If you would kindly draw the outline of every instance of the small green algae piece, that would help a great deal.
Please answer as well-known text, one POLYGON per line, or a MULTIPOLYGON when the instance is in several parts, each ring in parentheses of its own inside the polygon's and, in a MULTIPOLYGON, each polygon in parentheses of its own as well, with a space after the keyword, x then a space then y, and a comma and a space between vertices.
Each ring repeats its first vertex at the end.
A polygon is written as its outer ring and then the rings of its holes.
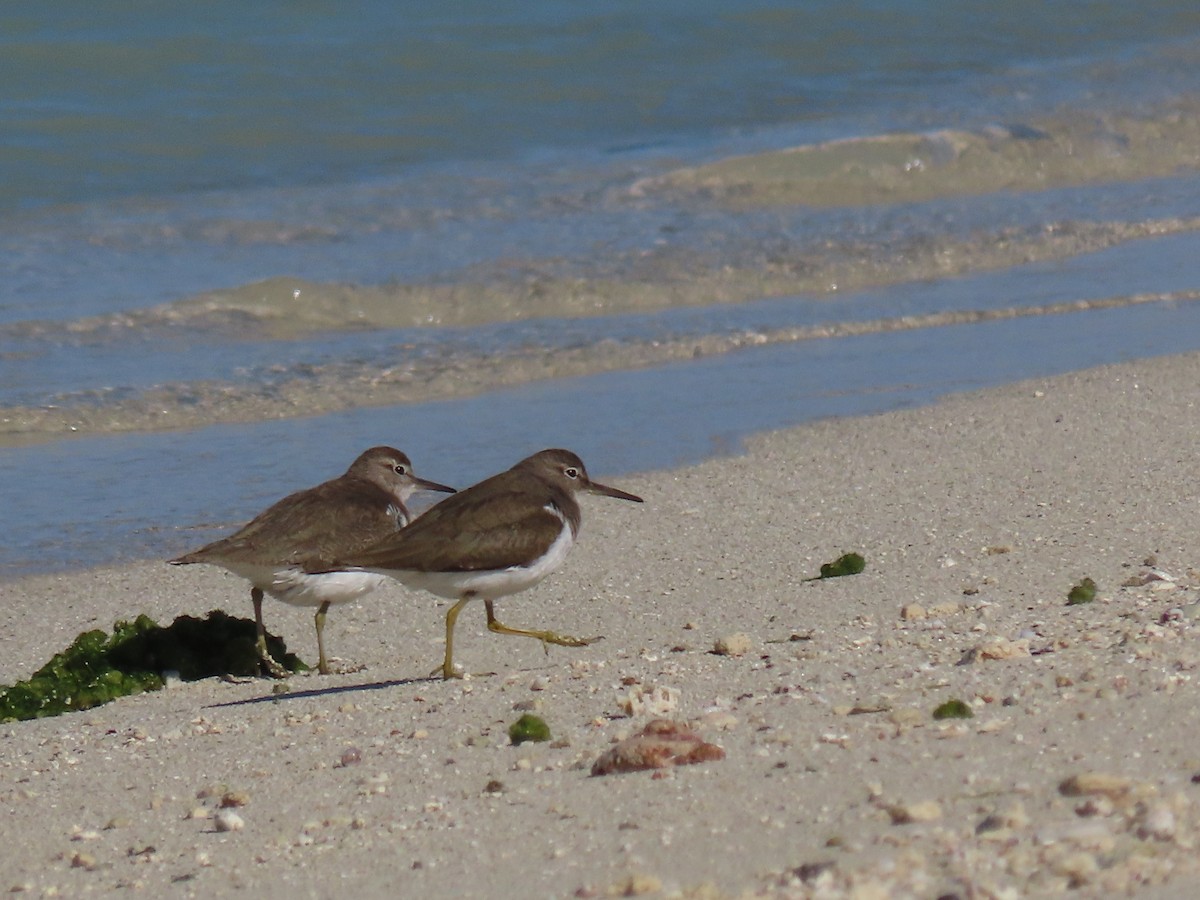
MULTIPOLYGON (((256 626, 252 620, 236 618, 216 609, 203 619, 182 615, 165 629, 143 613, 131 621, 116 621, 111 635, 99 629, 81 633, 69 647, 54 656, 27 680, 0 689, 0 722, 49 717, 67 712, 92 708, 120 697, 163 688, 163 672, 176 671, 187 681, 223 674, 247 676, 258 674, 259 658, 255 648, 256 626)), ((307 668, 278 638, 269 635, 268 646, 273 656, 292 672, 307 668)))
POLYGON ((865 570, 865 559, 860 553, 852 552, 843 555, 831 563, 821 564, 819 578, 824 579, 859 574, 865 570))
POLYGON ((974 714, 970 706, 965 702, 959 699, 950 699, 936 707, 933 712, 933 718, 936 720, 955 718, 973 718, 974 714))
POLYGON ((523 715, 509 727, 509 736, 514 746, 526 742, 543 742, 549 740, 551 736, 549 727, 543 719, 528 713, 523 715))
POLYGON ((1071 588, 1067 596, 1067 605, 1078 605, 1092 602, 1095 598, 1097 587, 1093 579, 1089 577, 1085 577, 1078 583, 1071 588))

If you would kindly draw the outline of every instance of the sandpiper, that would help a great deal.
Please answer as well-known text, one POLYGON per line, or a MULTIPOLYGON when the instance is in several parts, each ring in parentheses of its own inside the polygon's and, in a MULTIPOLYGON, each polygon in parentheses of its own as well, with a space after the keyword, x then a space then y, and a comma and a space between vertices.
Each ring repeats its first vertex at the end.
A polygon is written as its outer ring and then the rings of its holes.
POLYGON ((591 481, 579 456, 564 449, 546 449, 527 458, 507 470, 445 499, 404 529, 386 537, 368 549, 340 555, 336 565, 390 576, 407 585, 456 601, 446 615, 445 655, 441 671, 443 678, 463 677, 453 662, 453 635, 456 619, 465 605, 473 599, 483 599, 490 632, 530 636, 549 644, 578 647, 597 640, 560 635, 553 632, 506 627, 495 618, 494 600, 534 586, 563 563, 577 536, 582 514, 575 494, 589 492, 642 503, 638 496, 591 481))
POLYGON ((261 604, 265 593, 292 605, 318 607, 315 620, 319 657, 318 672, 328 674, 330 669, 323 642, 324 619, 330 606, 358 599, 383 583, 382 576, 367 571, 308 574, 347 554, 354 554, 405 527, 412 518, 405 504, 415 490, 454 492, 450 487, 414 476, 408 456, 392 447, 380 446, 363 451, 342 476, 292 494, 275 503, 234 534, 170 561, 174 564, 213 563, 250 581, 257 628, 257 650, 266 668, 277 677, 285 673, 267 651, 261 604))

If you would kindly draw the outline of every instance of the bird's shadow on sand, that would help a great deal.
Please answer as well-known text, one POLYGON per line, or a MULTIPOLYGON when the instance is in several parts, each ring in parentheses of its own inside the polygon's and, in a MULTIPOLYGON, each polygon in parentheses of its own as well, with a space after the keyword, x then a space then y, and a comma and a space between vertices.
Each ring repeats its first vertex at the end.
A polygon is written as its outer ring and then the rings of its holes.
POLYGON ((206 709, 234 707, 265 703, 279 703, 301 699, 335 696, 339 694, 383 690, 396 687, 427 683, 431 684, 442 683, 443 679, 439 676, 435 677, 427 676, 365 683, 333 686, 299 690, 292 690, 239 700, 205 705, 206 709))

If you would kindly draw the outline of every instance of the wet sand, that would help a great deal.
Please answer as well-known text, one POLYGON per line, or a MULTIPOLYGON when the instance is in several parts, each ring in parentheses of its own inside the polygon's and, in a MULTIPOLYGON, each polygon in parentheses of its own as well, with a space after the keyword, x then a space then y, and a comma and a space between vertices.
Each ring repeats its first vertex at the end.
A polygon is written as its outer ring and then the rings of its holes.
MULTIPOLYGON (((192 683, 56 719, 0 725, 0 791, 7 813, 0 888, 41 896, 139 892, 188 896, 577 896, 1043 896, 1079 886, 1082 895, 1178 896, 1197 877, 1200 806, 1197 692, 1196 399, 1200 354, 1114 366, 952 398, 928 408, 813 424, 757 438, 745 456, 613 481, 646 497, 644 506, 587 498, 583 537, 564 567, 537 589, 498 605, 506 623, 606 638, 587 648, 542 650, 534 641, 487 634, 479 608, 460 618, 455 657, 470 670, 496 674, 448 684, 422 677, 440 660, 445 603, 393 586, 328 618, 326 646, 356 672, 292 679, 286 694, 267 681, 192 683), (687 722, 726 753, 723 760, 650 772, 591 777, 592 762, 655 715, 687 722), (506 729, 526 710, 547 720, 553 741, 512 747, 506 729), (813 582, 821 564, 853 550, 867 558, 862 575, 813 582), (1067 606, 1067 592, 1085 576, 1099 585, 1093 603, 1067 606), (935 720, 934 708, 961 699, 974 717, 935 720), (738 634, 743 655, 715 654, 715 643, 738 634)), ((218 607, 249 616, 245 585, 219 571, 151 563, 5 584, 0 682, 23 678, 82 630, 145 611, 161 621, 218 607)), ((307 659, 316 653, 309 613, 269 601, 266 623, 307 659)), ((603 480, 603 459, 587 462, 603 480)))

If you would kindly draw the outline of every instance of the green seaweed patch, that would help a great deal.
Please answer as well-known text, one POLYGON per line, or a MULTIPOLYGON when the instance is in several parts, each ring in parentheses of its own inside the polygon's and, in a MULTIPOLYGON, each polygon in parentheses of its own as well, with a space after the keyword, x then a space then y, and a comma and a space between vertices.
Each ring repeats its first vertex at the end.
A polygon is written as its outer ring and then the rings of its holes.
POLYGON ((1097 586, 1093 579, 1089 577, 1085 577, 1078 583, 1071 588, 1067 596, 1067 605, 1079 605, 1093 602, 1095 598, 1097 590, 1097 586))
POLYGON ((958 719, 973 718, 974 714, 970 706, 965 702, 959 699, 950 699, 936 707, 933 712, 933 718, 936 720, 949 719, 958 719))
POLYGON ((510 726, 508 734, 513 745, 518 745, 525 742, 543 742, 549 740, 551 736, 549 727, 543 719, 535 715, 529 714, 524 714, 510 726))
POLYGON ((816 580, 856 575, 864 571, 865 567, 865 558, 857 552, 850 552, 842 555, 832 562, 821 564, 820 569, 820 575, 805 580, 816 580))
MULTIPOLYGON (((255 622, 214 610, 205 619, 180 615, 169 627, 163 627, 144 614, 131 621, 116 621, 111 635, 99 629, 81 633, 69 647, 55 655, 29 679, 0 690, 0 722, 42 718, 95 707, 121 697, 163 688, 163 672, 177 671, 181 679, 190 681, 218 675, 252 676, 259 672, 255 622)), ((282 639, 268 635, 268 648, 272 656, 293 672, 308 668, 295 654, 288 653, 282 639)))

